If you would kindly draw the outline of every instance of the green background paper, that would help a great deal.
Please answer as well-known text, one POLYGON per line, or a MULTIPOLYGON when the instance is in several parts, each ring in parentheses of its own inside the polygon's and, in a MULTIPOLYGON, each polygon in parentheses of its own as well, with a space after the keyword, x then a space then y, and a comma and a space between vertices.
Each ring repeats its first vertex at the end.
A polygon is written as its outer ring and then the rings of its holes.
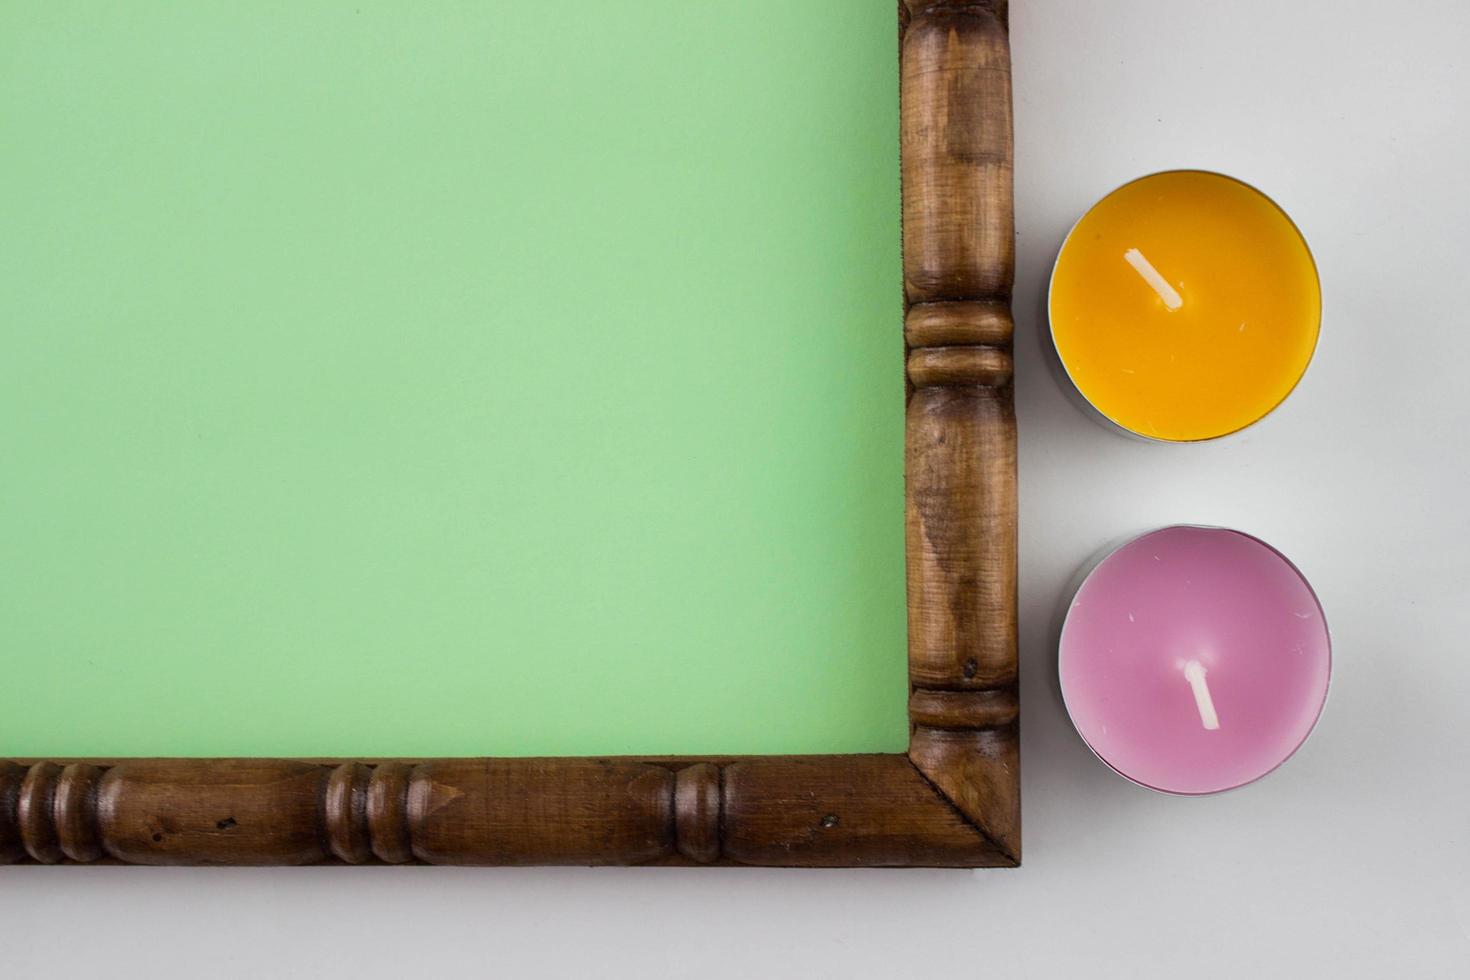
POLYGON ((491 2, 0 2, 0 755, 395 755, 887 751, 904 746, 900 301, 896 51, 893 3, 826 0, 491 2))

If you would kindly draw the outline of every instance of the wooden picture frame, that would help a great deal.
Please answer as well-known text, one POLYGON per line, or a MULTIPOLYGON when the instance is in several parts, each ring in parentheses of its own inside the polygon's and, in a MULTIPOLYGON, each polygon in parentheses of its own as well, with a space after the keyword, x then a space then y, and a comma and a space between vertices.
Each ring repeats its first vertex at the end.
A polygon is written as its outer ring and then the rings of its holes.
POLYGON ((154 759, 0 761, 0 862, 259 865, 369 862, 492 865, 1015 866, 1020 860, 1016 606, 1015 435, 1009 302, 1014 265, 1010 70, 1005 1, 908 0, 900 4, 901 145, 907 396, 905 467, 910 745, 906 754, 692 758, 560 758, 389 760, 154 759))

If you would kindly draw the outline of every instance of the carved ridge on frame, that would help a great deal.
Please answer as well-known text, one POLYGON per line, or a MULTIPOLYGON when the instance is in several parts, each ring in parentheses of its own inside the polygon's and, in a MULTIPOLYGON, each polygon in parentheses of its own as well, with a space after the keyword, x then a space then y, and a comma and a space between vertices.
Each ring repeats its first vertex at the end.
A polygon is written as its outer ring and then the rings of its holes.
POLYGON ((297 865, 329 862, 476 865, 571 864, 727 864, 805 866, 986 866, 1012 864, 1009 854, 973 826, 904 755, 750 757, 729 759, 451 759, 383 762, 244 759, 135 759, 106 764, 0 763, 0 864, 28 860, 47 864, 96 862, 166 865, 297 865))
POLYGON ((1017 681, 1015 432, 1010 298, 1014 273, 1013 163, 1007 4, 908 0, 900 43, 906 374, 910 386, 906 420, 906 557, 908 576, 911 761, 937 791, 1016 864, 1020 859, 1019 746, 1017 681))

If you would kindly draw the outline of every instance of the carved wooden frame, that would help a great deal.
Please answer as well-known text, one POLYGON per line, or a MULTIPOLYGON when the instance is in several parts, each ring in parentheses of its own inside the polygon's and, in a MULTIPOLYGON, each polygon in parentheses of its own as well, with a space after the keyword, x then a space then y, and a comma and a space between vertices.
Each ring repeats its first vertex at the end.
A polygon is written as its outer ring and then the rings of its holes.
POLYGON ((1013 271, 1011 99, 1006 1, 904 0, 899 4, 905 336, 908 380, 905 462, 910 744, 906 754, 826 756, 380 760, 161 759, 0 761, 0 862, 182 864, 421 863, 479 865, 566 864, 700 864, 790 866, 1014 866, 1020 861, 1016 607, 1015 438, 1009 301, 1013 271))

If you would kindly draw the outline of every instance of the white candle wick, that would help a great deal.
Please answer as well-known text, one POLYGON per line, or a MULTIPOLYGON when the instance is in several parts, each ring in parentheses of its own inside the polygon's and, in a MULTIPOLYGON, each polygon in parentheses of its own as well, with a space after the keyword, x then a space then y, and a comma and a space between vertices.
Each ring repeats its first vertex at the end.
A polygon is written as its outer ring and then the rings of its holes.
POLYGON ((1186 679, 1190 684, 1203 727, 1207 730, 1217 730, 1220 726, 1219 719, 1206 680, 1206 669, 1198 660, 1190 660, 1184 665, 1183 672, 1186 679))
POLYGON ((1175 288, 1167 281, 1137 248, 1131 248, 1124 252, 1124 258, 1158 295, 1167 309, 1176 310, 1182 306, 1182 298, 1175 288))

